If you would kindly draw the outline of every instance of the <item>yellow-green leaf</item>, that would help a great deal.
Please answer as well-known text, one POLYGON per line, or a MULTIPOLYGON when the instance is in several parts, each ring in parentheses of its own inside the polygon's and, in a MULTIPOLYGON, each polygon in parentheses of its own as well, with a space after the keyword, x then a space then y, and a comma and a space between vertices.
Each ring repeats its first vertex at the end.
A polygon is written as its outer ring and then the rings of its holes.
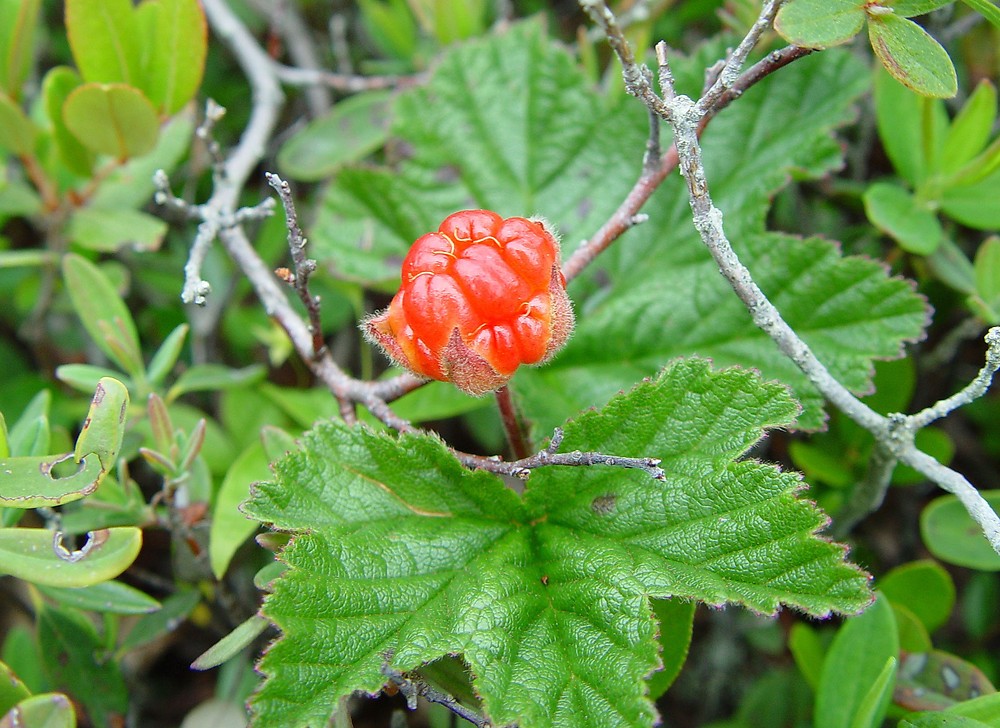
POLYGON ((18 105, 8 96, 0 91, 0 149, 5 148, 18 155, 28 155, 33 152, 36 130, 35 126, 18 105))
POLYGON ((141 13, 148 14, 143 23, 148 31, 146 37, 151 44, 143 71, 142 87, 161 113, 170 115, 178 111, 196 94, 202 79, 207 49, 207 26, 205 16, 197 0, 147 0, 140 8, 141 13))
POLYGON ((135 84, 139 81, 141 48, 131 0, 65 0, 65 20, 74 59, 85 81, 90 82, 135 84))
POLYGON ((942 46, 915 22, 890 13, 869 15, 869 34, 873 50, 887 71, 904 85, 925 96, 947 98, 955 96, 957 92, 957 76, 950 58, 942 46))
POLYGON ((30 69, 41 0, 0 0, 0 68, 0 92, 4 92, 12 99, 19 100, 22 85, 30 69))
POLYGON ((137 89, 124 84, 88 83, 74 90, 67 99, 63 110, 65 123, 71 132, 86 146, 96 152, 113 156, 121 160, 142 155, 150 151, 155 147, 159 131, 159 121, 154 105, 137 89))
POLYGON ((0 460, 0 506, 26 509, 44 506, 57 506, 82 498, 96 490, 104 474, 98 457, 84 458, 70 474, 60 477, 53 470, 58 466, 73 468, 70 455, 52 455, 40 457, 15 457, 0 460))
POLYGON ((66 100, 72 91, 82 85, 82 80, 76 71, 66 66, 59 66, 48 70, 42 85, 42 91, 47 116, 52 127, 52 134, 61 159, 70 171, 82 176, 90 176, 93 167, 94 155, 67 127, 63 115, 63 108, 66 100))
POLYGON ((129 401, 129 394, 127 389, 119 380, 106 376, 99 381, 88 415, 76 444, 75 456, 78 461, 91 454, 95 454, 100 460, 104 470, 108 471, 114 466, 124 438, 124 427, 129 401))
POLYGON ((114 578, 130 566, 138 554, 142 540, 142 531, 134 527, 117 527, 91 532, 79 549, 71 549, 62 542, 57 532, 39 528, 14 528, 0 529, 0 572, 34 583, 53 586, 76 587, 88 586, 114 578))

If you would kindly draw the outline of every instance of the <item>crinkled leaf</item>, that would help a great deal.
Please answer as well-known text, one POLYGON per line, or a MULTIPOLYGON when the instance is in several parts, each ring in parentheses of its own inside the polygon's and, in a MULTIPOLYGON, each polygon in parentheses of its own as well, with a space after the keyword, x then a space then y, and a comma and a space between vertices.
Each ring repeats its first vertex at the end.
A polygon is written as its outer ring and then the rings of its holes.
POLYGON ((172 116, 194 97, 201 83, 207 51, 207 26, 204 13, 198 0, 145 0, 138 12, 150 15, 142 21, 153 37, 146 36, 148 44, 141 83, 143 90, 161 113, 172 116))
POLYGON ((137 85, 140 80, 141 72, 140 64, 142 39, 139 35, 131 0, 68 0, 65 4, 65 20, 74 59, 85 81, 97 83, 121 83, 137 85))
MULTIPOLYGON (((823 400, 789 359, 781 355, 765 333, 757 329, 712 265, 699 259, 673 268, 669 284, 649 282, 609 298, 582 317, 573 339, 549 367, 521 372, 513 382, 539 432, 544 433, 559 424, 556 418, 605 400, 633 380, 651 374, 661 362, 693 352, 726 364, 753 363, 769 375, 794 385, 805 409, 797 426, 811 429, 821 425, 823 400)), ((774 234, 759 234, 733 242, 758 283, 785 318, 844 384, 858 393, 868 390, 874 358, 892 358, 899 355, 899 333, 919 337, 926 308, 907 281, 888 278, 882 265, 863 258, 843 258, 831 242, 818 239, 801 240, 774 234)))
POLYGON ((826 48, 847 42, 861 30, 865 19, 865 0, 793 0, 782 7, 775 20, 775 29, 789 42, 800 46, 812 48, 826 48))
POLYGON ((87 83, 77 88, 69 94, 63 108, 64 120, 70 131, 82 144, 96 152, 112 156, 120 160, 144 155, 155 147, 159 130, 159 121, 153 105, 138 89, 122 84, 87 83))
POLYGON ((329 189, 311 236, 313 256, 328 258, 335 271, 343 277, 368 282, 398 281, 399 265, 411 243, 457 209, 472 207, 492 209, 504 216, 544 214, 568 240, 590 233, 611 214, 637 175, 643 141, 641 136, 634 149, 622 144, 616 110, 604 108, 600 95, 587 89, 585 79, 569 55, 547 40, 537 23, 521 23, 501 36, 464 45, 445 56, 427 85, 410 91, 396 99, 392 133, 412 146, 413 157, 396 169, 349 168, 341 171, 329 189))
POLYGON ((863 199, 867 217, 878 229, 892 237, 906 251, 920 255, 928 255, 934 252, 944 236, 944 232, 934 212, 921 205, 910 192, 895 184, 884 182, 878 182, 870 186, 865 192, 863 199))
POLYGON ((329 421, 304 437, 303 448, 276 464, 276 481, 259 484, 245 509, 254 517, 296 534, 280 557, 289 565, 262 609, 284 633, 260 663, 268 679, 254 702, 260 722, 293 726, 323 723, 340 698, 358 690, 374 692, 384 683, 383 663, 405 671, 450 654, 460 654, 470 668, 478 695, 494 723, 532 726, 649 726, 655 718, 642 679, 658 665, 655 625, 648 596, 740 604, 770 614, 784 602, 814 614, 858 611, 871 599, 865 574, 843 561, 844 549, 815 535, 827 518, 810 503, 795 497, 802 485, 798 476, 752 460, 735 460, 760 438, 764 427, 786 425, 797 409, 784 387, 737 368, 714 373, 704 360, 677 361, 657 378, 566 425, 564 448, 661 457, 667 478, 656 482, 643 473, 603 467, 536 470, 522 499, 491 475, 465 471, 434 436, 392 436, 329 421))
POLYGON ((142 531, 133 527, 118 527, 91 532, 79 549, 73 550, 57 541, 53 531, 39 528, 14 528, 0 529, 0 573, 14 576, 34 583, 65 587, 80 587, 92 585, 116 577, 132 564, 138 554, 142 540, 142 531))
POLYGON ((114 252, 126 246, 130 247, 138 251, 150 251, 158 249, 167 231, 167 224, 162 220, 145 212, 123 208, 111 208, 88 206, 76 210, 70 218, 67 233, 72 243, 84 249, 103 252, 114 252))
POLYGON ((869 20, 869 35, 873 50, 887 71, 902 84, 923 95, 940 98, 951 98, 957 93, 957 76, 951 60, 944 48, 922 28, 912 21, 891 13, 883 15, 870 15, 869 20))
POLYGON ((345 164, 360 160, 384 144, 388 134, 392 93, 387 91, 368 91, 338 102, 329 113, 314 120, 284 143, 277 156, 279 166, 283 173, 294 179, 305 181, 316 181, 328 177, 345 164))

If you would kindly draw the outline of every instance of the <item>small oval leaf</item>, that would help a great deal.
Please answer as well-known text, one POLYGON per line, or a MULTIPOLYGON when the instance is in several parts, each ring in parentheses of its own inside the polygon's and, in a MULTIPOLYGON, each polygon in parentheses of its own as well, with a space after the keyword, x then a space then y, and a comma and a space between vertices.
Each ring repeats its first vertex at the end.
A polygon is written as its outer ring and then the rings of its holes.
POLYGON ((142 78, 143 89, 159 110, 166 115, 171 115, 178 111, 194 97, 201 83, 207 51, 207 25, 205 16, 197 0, 157 0, 144 2, 138 12, 150 14, 142 21, 149 31, 151 45, 142 78))
MULTIPOLYGON (((949 563, 983 571, 1000 571, 1000 556, 992 548, 979 527, 971 518, 955 495, 946 495, 933 500, 921 514, 921 532, 925 545, 935 557, 949 563)), ((979 492, 994 510, 1000 510, 1000 490, 979 492)))
POLYGON ((131 0, 67 0, 65 4, 65 22, 74 59, 84 79, 89 82, 110 83, 136 83, 140 74, 140 41, 131 0))
POLYGON ((34 125, 17 104, 0 91, 0 149, 5 148, 18 155, 28 155, 33 152, 35 139, 37 131, 34 125))
POLYGON ((916 23, 894 14, 869 15, 869 34, 873 50, 887 71, 904 85, 925 96, 941 98, 951 98, 957 94, 957 78, 955 69, 949 56, 942 46, 916 23))
POLYGON ((142 540, 142 531, 134 527, 118 527, 92 532, 80 550, 71 551, 58 540, 58 534, 47 529, 27 528, 0 529, 0 572, 34 583, 62 587, 84 587, 115 578, 131 565, 138 554, 142 540))
POLYGON ((123 84, 106 84, 88 83, 76 89, 69 95, 63 108, 64 119, 69 130, 86 146, 95 151, 122 160, 143 155, 155 147, 159 131, 159 120, 153 104, 137 89, 123 84))
POLYGON ((96 490, 104 471, 97 457, 89 457, 80 462, 75 472, 63 477, 57 477, 53 471, 58 464, 72 462, 72 455, 37 457, 17 457, 0 460, 0 474, 2 478, 0 490, 0 506, 25 509, 46 506, 57 506, 80 499, 96 490))

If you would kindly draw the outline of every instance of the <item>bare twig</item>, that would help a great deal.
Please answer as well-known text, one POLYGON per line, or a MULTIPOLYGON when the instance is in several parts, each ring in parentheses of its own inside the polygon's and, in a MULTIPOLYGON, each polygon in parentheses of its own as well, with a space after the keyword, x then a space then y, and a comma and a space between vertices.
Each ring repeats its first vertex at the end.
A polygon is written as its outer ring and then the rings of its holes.
POLYGON ((411 675, 404 674, 393 669, 386 663, 382 668, 382 674, 394 684, 407 700, 407 706, 411 711, 417 708, 417 698, 421 697, 430 702, 442 705, 460 717, 480 728, 491 728, 492 724, 489 720, 475 711, 463 705, 450 695, 437 690, 425 682, 411 675))
POLYGON ((703 115, 708 109, 716 108, 720 97, 733 87, 749 55, 763 34, 771 27, 773 20, 784 0, 767 0, 753 26, 737 47, 729 56, 714 82, 698 101, 699 110, 703 115))
POLYGON ((943 418, 956 409, 967 404, 984 395, 991 385, 994 375, 1000 367, 1000 327, 994 327, 989 329, 984 338, 987 345, 986 362, 973 381, 959 392, 924 409, 908 418, 908 424, 914 431, 923 428, 937 420, 943 418))
POLYGON ((290 86, 325 86, 338 91, 352 93, 382 89, 403 88, 420 83, 425 77, 421 75, 408 76, 378 75, 367 76, 334 72, 320 69, 298 68, 277 63, 273 63, 273 69, 277 77, 284 83, 290 86))
POLYGON ((285 281, 294 287, 307 312, 312 339, 312 359, 322 355, 326 348, 322 332, 320 313, 320 297, 312 295, 309 289, 309 278, 315 272, 317 265, 316 261, 305 256, 307 240, 298 224, 297 213, 289 184, 273 173, 265 173, 266 180, 278 194, 286 214, 286 223, 288 231, 288 242, 294 268, 287 276, 282 276, 285 281))
POLYGON ((661 461, 656 458, 637 458, 616 456, 602 453, 574 451, 569 453, 557 453, 563 438, 562 428, 556 428, 547 448, 532 456, 513 461, 505 461, 495 458, 456 453, 457 457, 468 467, 525 479, 529 478, 531 470, 546 466, 568 466, 572 467, 601 465, 642 470, 653 479, 665 480, 665 473, 659 466, 661 461))
MULTIPOLYGON (((298 3, 286 1, 252 0, 252 4, 257 11, 267 16, 268 20, 283 39, 283 46, 294 64, 300 68, 321 71, 322 65, 313 38, 298 9, 298 3)), ((321 84, 313 84, 305 89, 305 98, 311 117, 317 117, 325 113, 333 103, 328 88, 321 84)))

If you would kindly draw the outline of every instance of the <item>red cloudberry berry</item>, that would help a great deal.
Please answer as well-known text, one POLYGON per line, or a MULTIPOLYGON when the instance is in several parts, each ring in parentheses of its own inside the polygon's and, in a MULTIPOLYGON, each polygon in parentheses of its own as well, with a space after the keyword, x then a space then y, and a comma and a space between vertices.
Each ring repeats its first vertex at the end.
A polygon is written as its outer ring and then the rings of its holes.
POLYGON ((392 360, 417 374, 453 383, 461 390, 477 396, 504 386, 520 364, 542 364, 564 345, 572 330, 574 319, 560 267, 559 243, 541 222, 515 217, 504 219, 489 210, 465 210, 448 216, 436 232, 425 234, 413 244, 402 265, 402 285, 388 308, 364 320, 362 327, 367 337, 381 347, 392 360))

